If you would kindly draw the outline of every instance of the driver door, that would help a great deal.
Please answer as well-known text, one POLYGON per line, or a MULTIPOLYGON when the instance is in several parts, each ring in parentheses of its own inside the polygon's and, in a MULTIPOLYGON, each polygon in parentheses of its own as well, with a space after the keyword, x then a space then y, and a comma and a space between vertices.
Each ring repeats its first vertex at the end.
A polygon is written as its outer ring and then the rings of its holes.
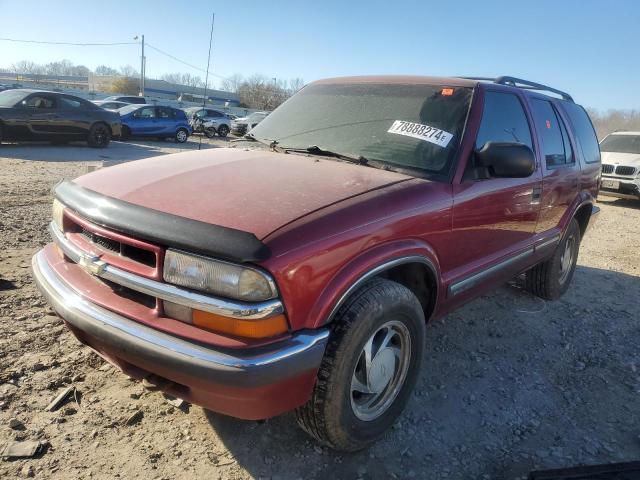
POLYGON ((27 124, 32 137, 35 140, 57 134, 63 133, 63 129, 61 125, 58 101, 55 95, 43 93, 36 93, 28 97, 23 101, 23 105, 26 110, 27 124))
MULTIPOLYGON (((460 184, 454 184, 454 199, 452 225, 453 236, 456 240, 455 255, 449 255, 442 270, 449 273, 448 296, 466 296, 471 291, 480 288, 490 280, 508 279, 531 260, 533 253, 533 239, 540 208, 541 179, 540 160, 536 155, 536 171, 527 178, 491 178, 476 179, 464 177, 460 184)), ((482 148, 487 141, 502 142, 517 142, 529 146, 535 152, 529 117, 522 98, 517 93, 487 90, 485 94, 483 114, 476 140, 476 149, 482 148)), ((473 166, 473 153, 468 166, 473 166)))

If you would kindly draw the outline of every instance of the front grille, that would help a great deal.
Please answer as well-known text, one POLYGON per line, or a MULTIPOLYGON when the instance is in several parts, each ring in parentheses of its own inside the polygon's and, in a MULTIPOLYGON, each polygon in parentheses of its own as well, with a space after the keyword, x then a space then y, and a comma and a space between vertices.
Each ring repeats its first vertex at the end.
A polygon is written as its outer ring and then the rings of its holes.
POLYGON ((606 164, 602 164, 602 173, 605 174, 609 174, 613 173, 614 169, 614 166, 612 165, 606 164))
MULTIPOLYGON (((636 170, 634 167, 626 166, 617 166, 615 172, 618 176, 619 175, 627 176, 634 175, 636 170)), ((604 169, 603 172, 604 174, 604 169)))
POLYGON ((156 256, 154 252, 131 246, 105 237, 80 227, 81 229, 79 233, 88 241, 107 250, 111 251, 129 259, 150 267, 155 268, 156 264, 156 256))

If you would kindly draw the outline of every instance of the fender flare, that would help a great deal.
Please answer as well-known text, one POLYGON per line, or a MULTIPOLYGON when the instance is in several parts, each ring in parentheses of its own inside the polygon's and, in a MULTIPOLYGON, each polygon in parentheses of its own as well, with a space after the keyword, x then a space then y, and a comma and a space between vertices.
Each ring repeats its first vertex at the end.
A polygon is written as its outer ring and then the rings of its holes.
MULTIPOLYGON (((359 255, 343 266, 339 273, 327 284, 312 311, 316 310, 317 305, 324 303, 322 297, 328 294, 338 300, 330 302, 330 308, 327 313, 315 315, 315 321, 311 328, 318 328, 331 322, 339 309, 349 297, 352 294, 368 280, 385 271, 398 266, 410 263, 419 263, 428 268, 435 280, 436 286, 435 299, 435 306, 437 307, 442 289, 439 262, 434 250, 427 244, 413 240, 409 248, 400 249, 383 254, 374 262, 367 262, 366 258, 379 249, 365 250, 359 255), (348 282, 343 280, 343 276, 352 277, 348 282)), ((378 246, 385 250, 391 247, 395 244, 378 246)), ((432 317, 437 308, 433 308, 430 318, 432 317)))

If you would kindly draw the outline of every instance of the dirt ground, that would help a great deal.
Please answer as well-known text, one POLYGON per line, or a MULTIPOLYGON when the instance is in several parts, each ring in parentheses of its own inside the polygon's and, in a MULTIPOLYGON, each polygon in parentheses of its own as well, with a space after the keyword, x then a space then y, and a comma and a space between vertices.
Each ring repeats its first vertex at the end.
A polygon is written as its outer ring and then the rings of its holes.
MULTIPOLYGON (((409 407, 394 428, 372 448, 355 454, 338 454, 318 445, 299 430, 290 414, 262 422, 242 421, 212 413, 195 406, 174 407, 158 392, 149 392, 109 366, 87 348, 81 346, 46 306, 30 280, 30 256, 48 240, 45 228, 50 219, 51 187, 62 178, 73 178, 103 160, 134 159, 195 147, 193 143, 181 148, 172 143, 137 142, 132 144, 115 143, 104 151, 78 146, 0 146, 0 449, 12 440, 42 440, 46 449, 34 459, 0 461, 0 478, 31 476, 38 478, 244 479, 248 478, 307 479, 342 478, 508 479, 525 478, 529 470, 640 459, 640 259, 640 202, 601 198, 602 217, 583 242, 573 285, 562 299, 552 304, 530 296, 514 285, 507 285, 428 326, 425 367, 409 407), (54 413, 43 410, 58 392, 72 384, 80 394, 54 413)), ((225 142, 206 141, 206 148, 225 142)))

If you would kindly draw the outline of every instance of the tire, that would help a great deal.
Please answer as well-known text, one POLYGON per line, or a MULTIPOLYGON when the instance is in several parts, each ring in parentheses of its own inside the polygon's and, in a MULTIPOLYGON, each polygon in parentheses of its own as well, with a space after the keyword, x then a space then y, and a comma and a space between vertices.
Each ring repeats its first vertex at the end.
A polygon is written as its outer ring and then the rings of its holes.
POLYGON ((106 148, 111 140, 111 133, 109 128, 106 124, 102 123, 96 123, 90 128, 87 141, 88 145, 93 148, 106 148))
POLYGON ((220 137, 224 138, 228 135, 230 130, 228 126, 223 124, 218 127, 218 131, 217 132, 220 137))
POLYGON ((4 125, 0 124, 0 145, 2 144, 3 140, 3 126, 4 125))
POLYGON ((309 401, 295 411, 296 419, 301 428, 321 442, 336 450, 345 451, 356 451, 374 442, 389 429, 401 413, 410 397, 418 377, 424 352, 425 332, 425 317, 419 301, 407 287, 389 280, 375 279, 366 284, 347 300, 337 313, 332 323, 332 330, 313 393, 309 401), (362 374, 365 363, 364 348, 372 339, 370 370, 366 379, 362 374), (392 353, 393 349, 377 348, 376 344, 385 345, 383 339, 394 329, 398 331, 388 344, 401 353, 396 356, 392 353), (366 405, 371 398, 375 399, 373 412, 367 410, 366 405), (368 388, 379 393, 363 393, 368 388), (390 371, 391 379, 384 374, 390 371))
POLYGON ((131 137, 131 132, 130 128, 126 126, 122 126, 121 134, 120 139, 123 140, 129 140, 131 137))
POLYGON ((207 138, 212 138, 214 137, 216 133, 215 129, 211 128, 204 130, 204 133, 207 138))
POLYGON ((579 225, 576 219, 572 219, 564 236, 558 244, 552 257, 528 270, 525 275, 525 288, 533 294, 541 298, 549 300, 555 300, 561 297, 567 290, 574 274, 581 240, 581 234, 579 225), (569 255, 568 260, 566 255, 569 255))
POLYGON ((179 128, 181 129, 178 129, 174 137, 175 142, 178 143, 185 143, 187 140, 189 135, 187 130, 183 128, 179 128))

